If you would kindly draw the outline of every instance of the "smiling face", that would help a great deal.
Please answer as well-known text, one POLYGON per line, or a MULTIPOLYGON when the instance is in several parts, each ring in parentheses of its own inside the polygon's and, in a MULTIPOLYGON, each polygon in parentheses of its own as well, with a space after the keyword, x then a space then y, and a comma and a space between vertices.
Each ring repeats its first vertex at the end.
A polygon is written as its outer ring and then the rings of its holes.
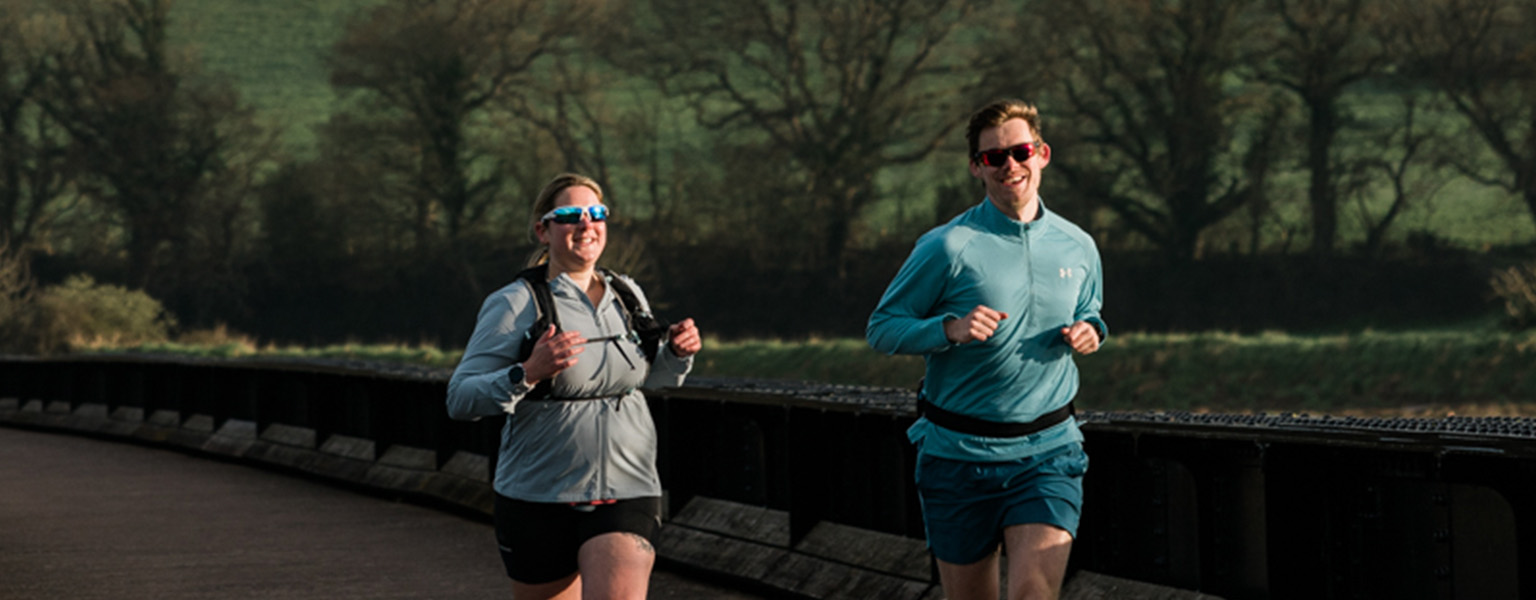
MULTIPOLYGON (((578 223, 563 224, 552 221, 541 221, 535 225, 535 232, 541 243, 548 244, 551 267, 556 272, 576 272, 592 270, 606 247, 606 221, 591 221, 590 215, 584 215, 578 223)), ((552 209, 567 206, 587 207, 598 204, 602 201, 594 190, 583 185, 573 185, 562 190, 555 197, 552 209)))
POLYGON ((1000 125, 982 130, 977 138, 976 149, 982 151, 1010 148, 1027 143, 1035 143, 1035 151, 1032 156, 1021 163, 1010 157, 997 166, 989 166, 976 159, 971 160, 969 168, 972 175, 982 181, 989 200, 1000 210, 1016 220, 1027 221, 1034 219, 1038 212, 1038 191, 1041 173, 1049 162, 1050 150, 1048 146, 1038 142, 1038 137, 1026 120, 1019 118, 1005 120, 1000 125))

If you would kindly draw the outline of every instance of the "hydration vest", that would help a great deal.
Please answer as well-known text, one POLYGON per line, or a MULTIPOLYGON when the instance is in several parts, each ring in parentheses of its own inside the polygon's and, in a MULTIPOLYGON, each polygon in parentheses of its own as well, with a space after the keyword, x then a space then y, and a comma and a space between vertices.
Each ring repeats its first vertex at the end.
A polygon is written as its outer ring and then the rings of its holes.
MULTIPOLYGON (((634 290, 613 272, 600 267, 596 270, 612 288, 624 315, 628 332, 639 345, 647 360, 653 363, 670 324, 655 316, 640 303, 634 290)), ((522 270, 515 278, 525 280, 533 292, 537 314, 534 326, 526 333, 519 352, 518 362, 525 361, 531 354, 538 339, 553 324, 557 333, 561 330, 558 314, 548 283, 548 263, 522 270)), ((537 384, 526 396, 530 399, 548 398, 551 380, 547 379, 537 384)))

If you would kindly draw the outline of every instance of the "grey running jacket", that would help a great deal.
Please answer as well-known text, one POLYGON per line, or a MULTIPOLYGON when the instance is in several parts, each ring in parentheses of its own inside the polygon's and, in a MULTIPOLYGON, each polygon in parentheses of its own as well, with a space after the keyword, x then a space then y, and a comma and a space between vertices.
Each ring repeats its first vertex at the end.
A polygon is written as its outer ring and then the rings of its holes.
MULTIPOLYGON (((661 495, 661 487, 656 469, 656 432, 649 409, 639 389, 681 385, 692 366, 692 358, 678 358, 667 347, 660 350, 653 364, 647 362, 637 342, 628 333, 624 315, 611 285, 607 285, 601 302, 594 305, 573 280, 563 274, 548 283, 563 331, 578 331, 589 340, 577 363, 555 377, 550 393, 556 398, 596 398, 580 400, 526 400, 514 391, 507 375, 538 315, 531 288, 520 279, 489 295, 482 305, 474 332, 448 386, 447 408, 450 418, 465 420, 505 417, 494 485, 500 495, 531 502, 581 502, 661 495)), ((640 302, 649 306, 642 290, 628 278, 620 275, 635 290, 640 302)))

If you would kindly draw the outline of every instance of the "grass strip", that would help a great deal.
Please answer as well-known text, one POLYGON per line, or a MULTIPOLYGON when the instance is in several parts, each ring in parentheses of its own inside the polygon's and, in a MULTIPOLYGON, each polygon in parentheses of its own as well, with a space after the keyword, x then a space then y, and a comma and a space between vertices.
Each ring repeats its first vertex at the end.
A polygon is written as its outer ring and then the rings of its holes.
MULTIPOLYGON (((1077 358, 1082 384, 1078 400, 1083 409, 1258 413, 1299 412, 1329 414, 1428 416, 1461 415, 1536 415, 1536 332, 1516 334, 1480 331, 1364 332, 1344 335, 1234 334, 1216 332, 1184 334, 1132 334, 1115 336, 1099 353, 1077 358)), ((881 356, 858 339, 802 342, 768 341, 715 342, 701 355, 695 371, 704 375, 784 379, 913 388, 923 375, 920 356, 881 356)))
MULTIPOLYGON (((1480 328, 1322 335, 1201 333, 1115 335, 1098 354, 1077 357, 1082 384, 1077 402, 1085 410, 1114 410, 1424 416, 1469 415, 1536 415, 1536 331, 1510 333, 1480 328)), ((914 389, 923 375, 923 358, 916 356, 887 356, 873 351, 862 339, 708 341, 695 363, 695 375, 802 381, 914 389)), ((95 348, 91 351, 123 351, 219 357, 339 358, 402 362, 444 368, 455 367, 461 353, 426 346, 346 344, 314 348, 258 347, 247 341, 224 340, 197 344, 152 344, 121 348, 95 348)))

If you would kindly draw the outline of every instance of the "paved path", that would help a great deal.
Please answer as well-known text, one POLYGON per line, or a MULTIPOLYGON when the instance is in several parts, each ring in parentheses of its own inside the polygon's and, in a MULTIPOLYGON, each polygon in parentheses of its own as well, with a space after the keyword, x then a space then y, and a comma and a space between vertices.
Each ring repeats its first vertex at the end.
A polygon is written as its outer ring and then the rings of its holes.
MULTIPOLYGON (((413 505, 381 499, 294 477, 170 451, 68 435, 33 432, 0 426, 0 599, 191 599, 510 598, 510 587, 502 573, 490 524, 413 505)), ((686 599, 757 600, 762 598, 659 571, 652 578, 651 599, 686 599)))

